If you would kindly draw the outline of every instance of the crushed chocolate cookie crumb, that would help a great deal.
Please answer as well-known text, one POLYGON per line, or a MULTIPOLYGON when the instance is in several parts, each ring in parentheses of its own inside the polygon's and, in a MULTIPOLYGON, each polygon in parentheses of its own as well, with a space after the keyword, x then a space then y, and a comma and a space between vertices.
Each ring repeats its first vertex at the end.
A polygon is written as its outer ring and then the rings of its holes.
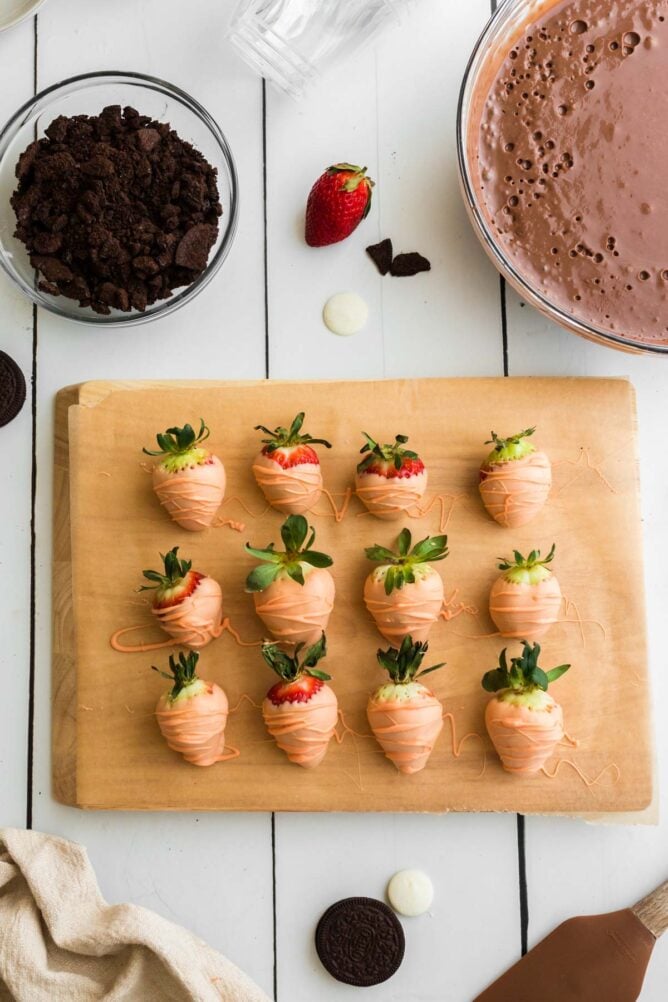
POLYGON ((46 137, 32 143, 20 156, 15 170, 19 183, 11 199, 17 222, 15 235, 26 245, 32 265, 41 276, 37 287, 52 295, 61 294, 100 314, 133 309, 141 311, 156 301, 170 297, 175 289, 192 284, 204 270, 218 235, 218 219, 222 213, 217 182, 217 172, 191 144, 182 140, 168 124, 157 122, 129 107, 109 106, 98 116, 57 117, 46 130, 46 137))
POLYGON ((431 270, 431 264, 429 260, 417 252, 411 252, 397 255, 392 262, 390 270, 391 275, 397 277, 408 277, 431 270))
POLYGON ((381 275, 386 275, 390 270, 392 264, 393 254, 392 241, 388 237, 377 244, 366 247, 366 252, 373 261, 381 275))

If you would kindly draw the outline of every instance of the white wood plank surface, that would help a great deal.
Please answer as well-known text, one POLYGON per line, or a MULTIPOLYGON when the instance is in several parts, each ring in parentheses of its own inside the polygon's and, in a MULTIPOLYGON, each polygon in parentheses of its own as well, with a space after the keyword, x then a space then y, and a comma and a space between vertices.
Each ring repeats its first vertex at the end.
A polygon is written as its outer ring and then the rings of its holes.
MULTIPOLYGON (((423 0, 401 26, 386 32, 374 52, 361 52, 335 79, 325 78, 296 106, 287 98, 268 91, 268 227, 270 375, 275 378, 375 378, 416 375, 504 374, 497 278, 481 254, 467 222, 457 188, 454 133, 457 94, 469 50, 488 9, 486 0, 463 6, 423 0), (313 181, 326 166, 339 160, 366 165, 376 182, 370 216, 345 243, 312 249, 301 240, 305 199, 313 181), (348 290, 359 292, 371 306, 368 327, 354 338, 337 338, 322 325, 321 310, 330 294, 348 290), (364 252, 364 246, 391 235, 397 251, 419 250, 432 260, 433 272, 410 279, 382 278, 364 252), (458 37, 462 45, 444 61, 441 32, 458 37), (420 54, 416 60, 406 57, 405 31, 420 54), (459 297, 461 286, 482 290, 480 296, 459 297), (476 352, 471 352, 470 330, 476 331, 476 352)), ((510 959, 519 956, 520 934, 515 817, 375 817, 287 815, 276 818, 278 998, 297 1002, 348 998, 352 990, 333 981, 323 970, 313 949, 313 930, 322 911, 340 897, 359 894, 383 897, 386 882, 397 869, 417 865, 431 874, 438 892, 432 916, 405 922, 409 954, 392 982, 366 991, 372 998, 402 1002, 470 998, 510 959), (470 919, 482 905, 479 888, 480 861, 497 855, 508 864, 498 869, 498 913, 493 941, 480 957, 470 935, 470 919), (303 845, 313 846, 324 862, 316 880, 302 863, 303 845)))
MULTIPOLYGON (((514 816, 416 816, 277 815, 220 815, 84 813, 54 804, 50 794, 50 577, 52 404, 57 387, 89 378, 203 377, 253 378, 265 376, 265 311, 262 87, 223 38, 234 0, 200 0, 187 11, 174 0, 116 0, 113 6, 77 0, 49 0, 38 17, 38 87, 89 69, 135 69, 182 85, 211 111, 229 137, 241 178, 241 219, 232 254, 211 286, 183 311, 142 329, 93 333, 39 313, 37 367, 36 619, 33 825, 86 844, 107 898, 139 902, 192 929, 234 959, 272 995, 275 974, 280 1002, 338 1002, 355 994, 326 976, 313 950, 313 931, 321 912, 340 896, 364 894, 382 897, 391 873, 408 865, 426 869, 435 883, 436 897, 429 916, 405 921, 408 954, 395 979, 365 994, 384 1002, 467 1002, 520 954, 517 824, 514 816)), ((455 98, 468 53, 489 12, 488 0, 420 0, 401 28, 389 30, 375 48, 361 53, 296 104, 268 89, 266 106, 269 374, 274 378, 379 378, 384 376, 504 374, 499 280, 470 231, 457 189, 454 138, 455 98), (341 158, 366 163, 377 182, 371 216, 348 242, 313 251, 302 240, 304 197, 322 168, 341 158), (411 279, 380 278, 363 251, 367 244, 391 235, 397 250, 419 250, 432 259, 433 272, 411 279), (358 290, 371 306, 368 327, 355 338, 335 338, 322 325, 321 308, 330 294, 358 290)), ((549 324, 508 293, 509 374, 631 375, 638 387, 650 637, 658 722, 668 707, 661 643, 668 589, 664 567, 666 484, 661 437, 668 407, 661 361, 629 358, 583 342, 549 324)), ((531 818, 526 823, 530 946, 567 914, 623 907, 665 878, 668 869, 667 828, 594 827, 564 820, 531 818)), ((0 434, 8 462, 0 498, 0 669, 12 679, 0 703, 0 824, 25 824, 30 643, 30 540, 31 416, 29 408, 0 434)), ((0 119, 32 93, 33 23, 0 34, 0 119)), ((32 362, 32 312, 0 275, 0 344, 30 373, 32 362)), ((641 1002, 664 1002, 668 980, 668 945, 659 944, 641 1002)), ((658 758, 666 763, 668 739, 659 726, 658 758)))
MULTIPOLYGON (((667 379, 662 360, 623 354, 577 339, 538 314, 508 290, 508 314, 509 364, 510 375, 622 376, 631 378, 637 390, 640 452, 640 471, 644 528, 647 610, 660 789, 660 823, 658 827, 599 827, 561 820, 527 819, 526 839, 530 919, 530 945, 536 942, 560 920, 572 914, 604 911, 629 906, 668 877, 668 785, 664 766, 668 760, 668 733, 663 723, 668 702, 664 646, 668 584, 665 565, 668 535, 664 516, 668 484, 660 455, 660 436, 668 421, 667 379)), ((659 1002, 665 995, 668 982, 668 940, 658 943, 641 998, 643 1002, 659 1002)), ((620 527, 611 527, 611 546, 620 527)))
POLYGON ((39 15, 38 82, 40 89, 72 73, 98 69, 138 69, 182 86, 209 109, 228 136, 241 177, 241 224, 234 247, 217 280, 182 312, 139 330, 92 332, 40 312, 38 332, 38 496, 37 658, 34 827, 80 840, 88 848, 104 893, 110 900, 138 902, 194 930, 250 973, 267 992, 273 988, 273 914, 271 823, 267 815, 194 816, 190 815, 88 814, 55 804, 50 795, 50 563, 52 412, 54 392, 62 385, 101 376, 255 378, 264 376, 264 301, 261 83, 233 59, 220 59, 227 12, 223 6, 212 2, 198 4, 199 15, 181 18, 182 5, 174 0, 121 0, 113 6, 88 4, 85 0, 51 0, 39 15))
MULTIPOLYGON (((22 412, 14 422, 0 429, 0 448, 2 456, 2 477, 0 494, 0 674, 3 678, 5 694, 0 703, 0 817, 5 824, 24 825, 26 814, 30 647, 30 546, 32 439, 32 389, 30 384, 33 340, 31 307, 13 287, 2 271, 0 275, 0 347, 18 363, 26 377, 27 399, 22 412)), ((4 122, 33 92, 34 47, 32 22, 26 22, 0 35, 0 119, 4 122)), ((9 193, 2 191, 0 197, 8 197, 9 193)))

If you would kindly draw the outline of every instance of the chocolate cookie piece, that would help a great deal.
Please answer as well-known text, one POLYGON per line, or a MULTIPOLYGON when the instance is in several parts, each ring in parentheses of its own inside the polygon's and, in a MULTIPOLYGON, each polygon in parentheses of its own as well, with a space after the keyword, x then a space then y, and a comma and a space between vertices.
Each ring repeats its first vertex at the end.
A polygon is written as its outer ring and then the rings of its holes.
POLYGON ((398 254, 393 260, 390 269, 391 275, 397 277, 410 277, 422 272, 431 271, 431 265, 430 261, 417 252, 398 254))
POLYGON ((109 106, 98 115, 59 116, 46 128, 44 137, 31 144, 20 156, 16 169, 18 185, 10 200, 16 216, 16 235, 26 246, 42 292, 64 296, 105 316, 113 311, 145 310, 147 306, 172 295, 174 290, 192 284, 205 269, 219 233, 220 202, 216 169, 194 148, 165 123, 157 122, 129 107, 109 106))
POLYGON ((395 914, 384 902, 372 898, 354 897, 341 900, 328 908, 319 921, 315 936, 316 949, 323 965, 334 978, 343 983, 355 986, 366 987, 382 983, 396 973, 403 959, 405 946, 403 929, 395 914))
POLYGON ((14 360, 4 352, 0 351, 0 427, 5 425, 12 421, 21 410, 26 398, 26 384, 22 371, 14 360))
POLYGON ((392 240, 387 238, 377 244, 366 247, 366 252, 373 261, 381 275, 386 275, 390 270, 392 264, 393 254, 392 240))

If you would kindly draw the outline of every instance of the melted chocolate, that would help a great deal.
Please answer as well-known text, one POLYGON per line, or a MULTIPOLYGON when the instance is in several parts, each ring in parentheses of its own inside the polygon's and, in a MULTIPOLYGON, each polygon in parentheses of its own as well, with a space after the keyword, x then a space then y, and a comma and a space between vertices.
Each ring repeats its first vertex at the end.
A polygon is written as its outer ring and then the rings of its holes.
POLYGON ((668 342, 668 209, 663 166, 668 158, 668 0, 557 0, 508 44, 508 51, 490 85, 490 77, 479 86, 489 88, 478 125, 478 186, 482 209, 512 265, 527 282, 557 306, 581 320, 639 341, 668 342))

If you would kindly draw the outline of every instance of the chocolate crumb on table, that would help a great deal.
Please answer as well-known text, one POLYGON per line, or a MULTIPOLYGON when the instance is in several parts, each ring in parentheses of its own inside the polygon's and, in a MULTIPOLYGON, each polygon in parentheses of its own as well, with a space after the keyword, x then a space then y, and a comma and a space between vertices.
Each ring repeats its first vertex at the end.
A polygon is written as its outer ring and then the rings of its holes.
POLYGON ((377 244, 366 247, 366 252, 373 261, 381 275, 385 275, 390 271, 393 255, 392 239, 387 238, 377 244))
POLYGON ((15 234, 26 246, 33 266, 40 276, 38 288, 51 295, 63 295, 106 316, 114 309, 143 311, 157 301, 170 297, 177 288, 190 285, 202 274, 219 233, 218 220, 222 213, 215 168, 189 143, 181 139, 168 124, 157 122, 129 107, 108 106, 97 116, 58 117, 47 127, 45 137, 30 144, 17 161, 18 186, 11 199, 17 222, 15 234))
POLYGON ((393 247, 391 239, 387 238, 377 244, 368 246, 365 251, 373 261, 381 275, 385 276, 388 272, 395 277, 408 277, 431 270, 431 264, 429 260, 417 252, 404 253, 393 256, 393 247))
POLYGON ((431 270, 431 264, 429 260, 417 252, 410 252, 397 255, 392 262, 390 270, 391 275, 397 277, 411 277, 421 272, 426 272, 431 270))

